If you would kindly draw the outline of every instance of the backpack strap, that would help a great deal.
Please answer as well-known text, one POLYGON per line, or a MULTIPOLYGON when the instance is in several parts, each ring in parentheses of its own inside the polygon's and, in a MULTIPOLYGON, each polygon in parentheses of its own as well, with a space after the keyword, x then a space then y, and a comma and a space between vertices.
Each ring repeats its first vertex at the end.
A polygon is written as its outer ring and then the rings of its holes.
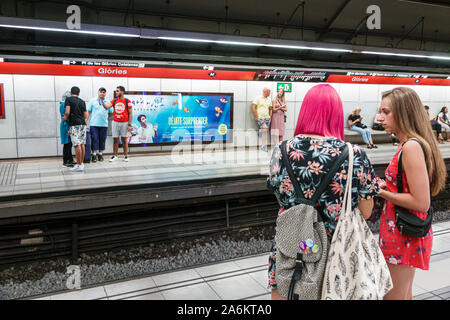
POLYGON ((293 184, 294 191, 296 195, 296 200, 301 203, 306 203, 306 204, 314 206, 314 202, 305 198, 302 193, 301 190, 300 186, 291 166, 287 152, 286 148, 287 140, 284 140, 281 145, 280 147, 282 154, 283 163, 287 171, 292 184, 293 184))
POLYGON ((325 177, 323 177, 322 181, 316 190, 311 200, 312 200, 315 205, 324 191, 328 188, 330 183, 340 167, 345 160, 347 160, 349 151, 348 149, 348 145, 346 144, 340 156, 335 161, 325 177))
POLYGON ((282 142, 280 147, 282 154, 283 163, 289 175, 291 181, 293 185, 294 190, 298 202, 304 203, 315 207, 318 199, 328 186, 330 182, 333 178, 338 169, 341 165, 348 157, 348 149, 347 144, 344 148, 340 156, 335 161, 327 174, 322 180, 314 195, 310 200, 305 198, 301 192, 301 188, 289 162, 288 155, 286 149, 287 140, 282 142))

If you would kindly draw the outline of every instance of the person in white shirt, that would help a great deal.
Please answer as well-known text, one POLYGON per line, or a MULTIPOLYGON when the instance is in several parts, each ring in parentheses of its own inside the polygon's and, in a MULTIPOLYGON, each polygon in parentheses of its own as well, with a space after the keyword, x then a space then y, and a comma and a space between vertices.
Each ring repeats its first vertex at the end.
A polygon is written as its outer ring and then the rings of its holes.
POLYGON ((450 130, 450 121, 448 115, 448 109, 445 105, 441 110, 437 117, 437 121, 441 126, 442 130, 446 132, 447 143, 448 142, 450 142, 450 138, 449 134, 450 130))

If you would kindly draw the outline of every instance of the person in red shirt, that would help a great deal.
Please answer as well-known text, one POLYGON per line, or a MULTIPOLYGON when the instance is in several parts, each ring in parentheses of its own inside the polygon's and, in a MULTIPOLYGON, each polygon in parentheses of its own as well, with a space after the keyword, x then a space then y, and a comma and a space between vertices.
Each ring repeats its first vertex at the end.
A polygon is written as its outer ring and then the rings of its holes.
POLYGON ((113 120, 112 125, 112 136, 114 140, 114 146, 113 150, 114 154, 109 161, 112 162, 118 160, 118 156, 119 138, 121 138, 123 146, 124 154, 124 161, 128 162, 128 144, 127 133, 131 130, 132 116, 132 105, 131 101, 124 97, 125 89, 123 86, 118 86, 115 91, 115 97, 109 104, 103 103, 104 109, 114 108, 113 120))

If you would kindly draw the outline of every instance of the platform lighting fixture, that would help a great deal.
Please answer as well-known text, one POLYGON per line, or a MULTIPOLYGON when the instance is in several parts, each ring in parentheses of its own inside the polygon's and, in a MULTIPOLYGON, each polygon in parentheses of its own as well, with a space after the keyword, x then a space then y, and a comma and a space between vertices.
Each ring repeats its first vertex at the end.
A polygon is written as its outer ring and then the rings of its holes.
POLYGON ((419 58, 426 58, 433 59, 450 60, 450 57, 440 56, 435 56, 429 55, 431 56, 425 55, 417 55, 413 54, 395 53, 385 52, 365 51, 361 51, 361 53, 366 54, 374 54, 379 55, 396 56, 404 57, 419 58))
POLYGON ((211 43, 226 44, 234 45, 255 46, 271 47, 278 48, 294 49, 301 50, 316 50, 323 51, 342 52, 346 52, 350 53, 354 51, 347 49, 328 48, 316 47, 297 46, 285 45, 269 44, 249 42, 226 41, 222 40, 197 39, 191 38, 167 37, 161 37, 161 36, 157 39, 166 40, 184 41, 193 42, 211 43))
POLYGON ((0 27, 22 29, 46 31, 61 32, 68 32, 75 33, 88 34, 99 35, 108 36, 129 37, 133 37, 137 38, 141 36, 139 34, 125 33, 116 33, 108 32, 94 31, 84 30, 74 29, 54 28, 44 27, 28 26, 14 25, 0 24, 0 27))

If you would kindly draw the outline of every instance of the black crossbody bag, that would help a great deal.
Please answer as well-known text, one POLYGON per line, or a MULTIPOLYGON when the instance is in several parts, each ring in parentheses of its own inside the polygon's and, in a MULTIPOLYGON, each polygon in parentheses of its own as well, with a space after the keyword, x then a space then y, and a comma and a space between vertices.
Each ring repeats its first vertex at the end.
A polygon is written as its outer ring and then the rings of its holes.
MULTIPOLYGON (((429 231, 431 227, 433 216, 433 209, 430 203, 430 207, 427 214, 427 218, 423 220, 419 218, 407 209, 395 205, 395 221, 397 228, 401 234, 411 237, 416 237, 418 238, 425 237, 429 231)), ((403 190, 403 180, 402 175, 403 171, 401 159, 402 151, 400 151, 398 162, 397 185, 397 192, 402 194, 403 190)), ((419 143, 424 153, 426 160, 426 155, 425 151, 420 143, 417 139, 412 139, 419 143)), ((430 202, 431 200, 431 185, 430 187, 430 202)))

